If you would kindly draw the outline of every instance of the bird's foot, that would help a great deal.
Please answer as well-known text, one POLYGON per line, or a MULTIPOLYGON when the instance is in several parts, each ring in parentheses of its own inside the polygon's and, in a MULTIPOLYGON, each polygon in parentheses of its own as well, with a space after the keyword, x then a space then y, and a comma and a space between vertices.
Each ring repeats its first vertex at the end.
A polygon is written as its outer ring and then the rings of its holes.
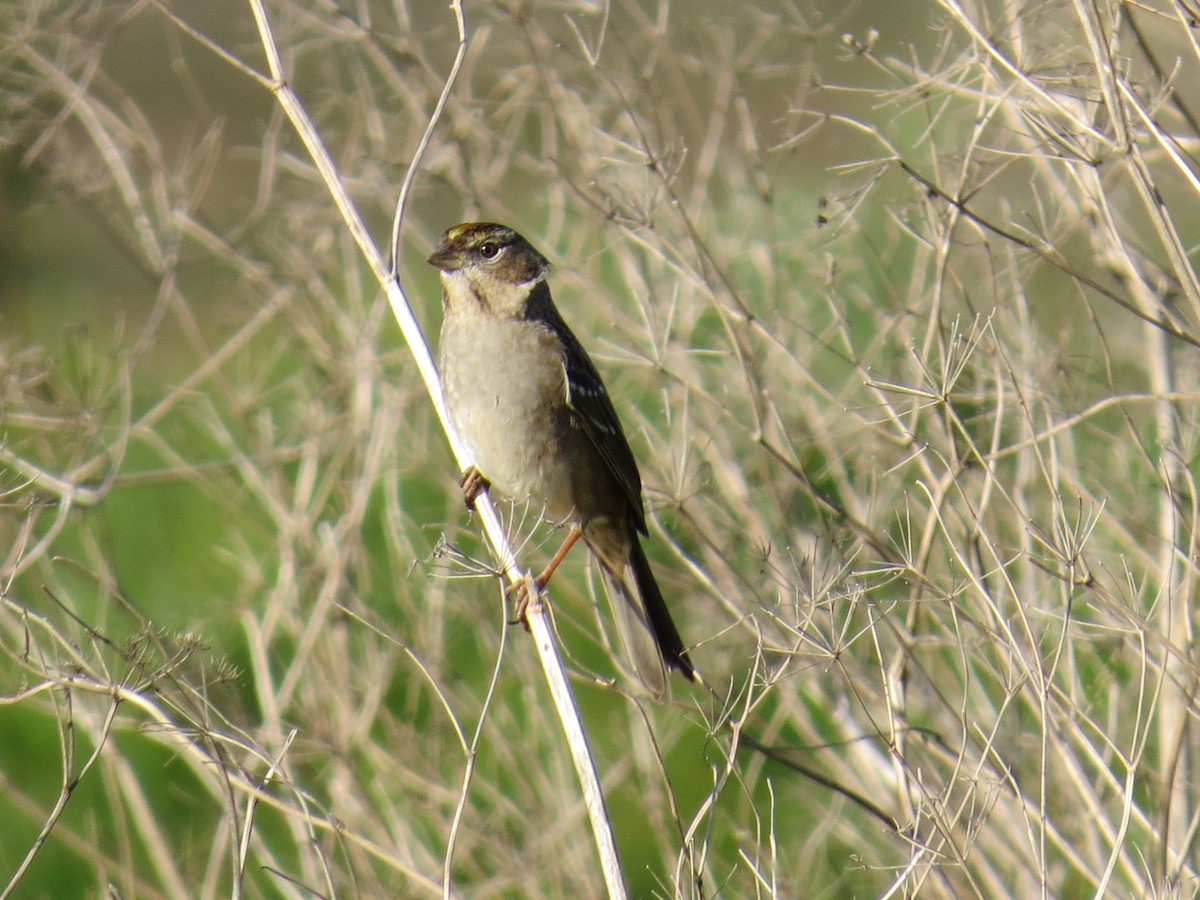
POLYGON ((460 478, 459 484, 462 490, 465 504, 469 510, 474 510, 477 497, 491 487, 490 481, 480 473, 476 467, 472 465, 465 470, 460 478))
MULTIPOLYGON (((506 593, 513 601, 513 617, 508 624, 512 626, 522 625, 528 633, 530 628, 527 615, 528 609, 534 598, 530 593, 527 579, 507 586, 506 593)), ((534 589, 539 594, 545 585, 540 576, 534 579, 534 589)))
MULTIPOLYGON (((529 631, 529 620, 528 616, 530 599, 528 583, 523 580, 509 586, 505 591, 512 599, 512 618, 508 620, 510 625, 524 625, 524 630, 529 631)), ((542 586, 535 581, 534 587, 540 591, 542 586)))
MULTIPOLYGON (((543 571, 533 579, 536 593, 541 593, 557 568, 569 551, 582 535, 582 530, 575 525, 554 556, 543 571)), ((526 579, 509 585, 506 589, 506 594, 514 599, 514 620, 510 621, 510 625, 524 624, 528 632, 529 627, 526 615, 528 607, 532 599, 528 589, 526 579)))

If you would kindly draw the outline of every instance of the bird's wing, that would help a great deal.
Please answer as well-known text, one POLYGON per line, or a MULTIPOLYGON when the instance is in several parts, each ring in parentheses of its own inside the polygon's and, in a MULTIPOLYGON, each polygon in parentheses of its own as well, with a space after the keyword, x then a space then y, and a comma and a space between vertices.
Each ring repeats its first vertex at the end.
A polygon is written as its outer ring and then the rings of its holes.
POLYGON ((563 362, 567 384, 567 403, 574 415, 574 423, 583 430, 593 444, 629 502, 629 506, 639 531, 647 533, 642 502, 641 481, 636 462, 609 395, 598 371, 585 350, 560 317, 554 325, 559 332, 564 344, 563 362))

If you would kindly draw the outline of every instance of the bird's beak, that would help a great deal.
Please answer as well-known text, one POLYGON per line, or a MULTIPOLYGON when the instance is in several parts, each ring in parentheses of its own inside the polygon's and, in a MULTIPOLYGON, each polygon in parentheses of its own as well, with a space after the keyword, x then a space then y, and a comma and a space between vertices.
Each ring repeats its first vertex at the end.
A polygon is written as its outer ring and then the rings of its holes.
POLYGON ((464 261, 461 252, 454 246, 444 239, 428 258, 427 263, 445 272, 457 271, 463 267, 464 261))

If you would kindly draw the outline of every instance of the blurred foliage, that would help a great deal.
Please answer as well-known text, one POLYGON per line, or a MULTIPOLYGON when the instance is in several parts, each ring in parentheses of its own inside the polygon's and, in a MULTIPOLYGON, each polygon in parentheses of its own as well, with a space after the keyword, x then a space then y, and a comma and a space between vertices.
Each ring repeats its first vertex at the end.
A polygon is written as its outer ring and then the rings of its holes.
MULTIPOLYGON (((432 340, 439 318, 437 278, 423 260, 444 227, 469 218, 510 222, 552 257, 555 297, 605 373, 641 463, 652 525, 648 551, 712 692, 679 687, 670 706, 631 698, 581 553, 555 578, 553 609, 607 793, 632 897, 1163 896, 1196 892, 1195 581, 1197 416, 1200 56, 1187 4, 712 3, 469 3, 467 59, 417 175, 400 242, 399 276, 432 340)), ((447 444, 377 285, 270 91, 238 66, 264 71, 252 10, 241 2, 0 1, 0 527, 0 776, 12 819, 0 844, 0 881, 13 897, 417 896, 440 893, 445 869, 458 896, 598 896, 602 884, 571 771, 524 631, 512 627, 473 520, 460 510, 447 444)), ((444 2, 269 4, 286 71, 377 241, 386 247, 396 196, 455 55, 455 24, 444 2)), ((504 507, 528 565, 542 562, 556 536, 529 509, 504 507)))

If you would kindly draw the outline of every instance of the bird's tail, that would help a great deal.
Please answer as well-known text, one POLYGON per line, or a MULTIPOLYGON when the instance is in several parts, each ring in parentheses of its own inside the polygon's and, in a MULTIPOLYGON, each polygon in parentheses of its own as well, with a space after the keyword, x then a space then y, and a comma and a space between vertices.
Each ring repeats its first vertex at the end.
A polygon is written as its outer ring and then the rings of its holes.
POLYGON ((620 642, 638 677, 648 691, 661 700, 669 695, 667 667, 675 669, 692 681, 700 680, 687 654, 681 637, 672 619, 637 536, 630 527, 628 535, 620 535, 622 547, 613 546, 618 538, 609 527, 602 531, 585 529, 584 538, 600 563, 601 573, 613 612, 620 642))

